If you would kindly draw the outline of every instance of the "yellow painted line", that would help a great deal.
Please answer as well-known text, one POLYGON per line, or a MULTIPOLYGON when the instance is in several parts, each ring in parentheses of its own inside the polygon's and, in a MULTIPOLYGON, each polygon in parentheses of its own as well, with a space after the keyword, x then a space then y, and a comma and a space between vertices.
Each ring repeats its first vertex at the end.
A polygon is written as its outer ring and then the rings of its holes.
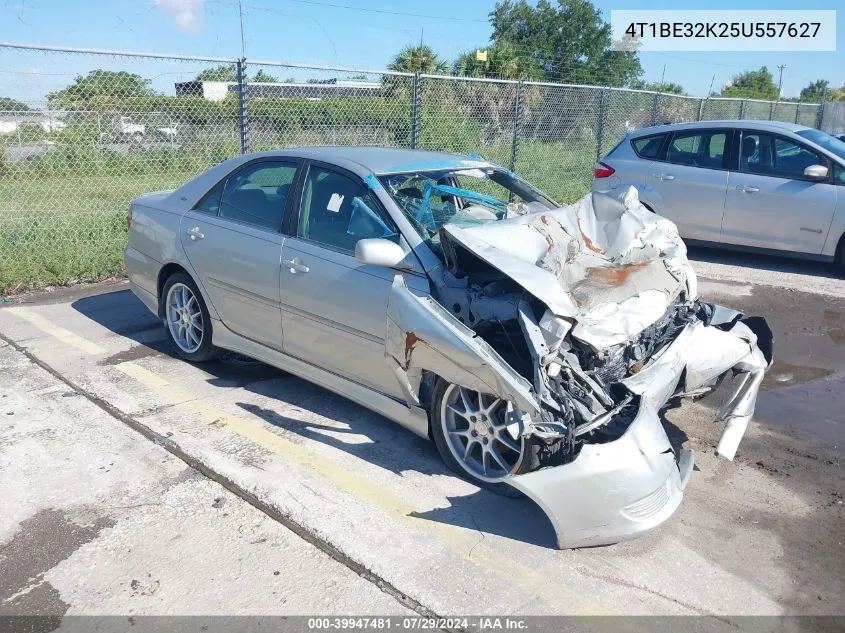
POLYGON ((496 586, 505 587, 509 583, 516 582, 523 586, 529 583, 534 592, 553 605, 562 605, 570 611, 576 606, 586 615, 616 615, 613 611, 578 594, 567 587, 550 583, 548 576, 537 570, 505 557, 503 553, 486 545, 474 531, 410 515, 419 509, 392 493, 382 486, 351 471, 336 462, 321 456, 304 446, 293 442, 268 429, 263 423, 253 418, 234 416, 176 387, 160 376, 131 361, 116 364, 117 369, 136 380, 160 397, 191 411, 218 427, 225 428, 286 460, 297 464, 325 478, 338 488, 381 509, 402 524, 433 535, 461 558, 485 568, 502 579, 496 586))
POLYGON ((27 307, 15 307, 7 308, 7 311, 27 321, 40 330, 69 345, 89 354, 93 355, 106 353, 107 350, 93 342, 66 329, 60 326, 56 325, 46 318, 28 308, 27 307))

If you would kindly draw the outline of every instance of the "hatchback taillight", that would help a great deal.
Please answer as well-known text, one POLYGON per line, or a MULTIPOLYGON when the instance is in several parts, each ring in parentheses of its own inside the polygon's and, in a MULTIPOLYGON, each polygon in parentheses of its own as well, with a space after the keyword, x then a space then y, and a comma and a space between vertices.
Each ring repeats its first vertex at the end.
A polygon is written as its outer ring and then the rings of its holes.
POLYGON ((126 219, 127 227, 131 229, 132 219, 132 210, 131 206, 130 206, 127 211, 126 219))
POLYGON ((613 168, 605 163, 601 162, 596 162, 594 170, 594 174, 595 178, 606 178, 611 176, 616 172, 613 168))

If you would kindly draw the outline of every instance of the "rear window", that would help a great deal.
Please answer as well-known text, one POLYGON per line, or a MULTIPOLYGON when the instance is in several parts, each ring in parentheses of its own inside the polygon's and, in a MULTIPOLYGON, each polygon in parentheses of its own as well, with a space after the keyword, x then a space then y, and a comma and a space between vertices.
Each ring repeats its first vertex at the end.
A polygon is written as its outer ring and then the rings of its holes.
POLYGON ((654 159, 658 158, 667 134, 658 134, 634 139, 632 142, 635 151, 641 158, 654 159))
POLYGON ((726 131, 712 130, 676 132, 668 149, 666 161, 675 164, 714 169, 721 169, 724 165, 727 136, 726 131))

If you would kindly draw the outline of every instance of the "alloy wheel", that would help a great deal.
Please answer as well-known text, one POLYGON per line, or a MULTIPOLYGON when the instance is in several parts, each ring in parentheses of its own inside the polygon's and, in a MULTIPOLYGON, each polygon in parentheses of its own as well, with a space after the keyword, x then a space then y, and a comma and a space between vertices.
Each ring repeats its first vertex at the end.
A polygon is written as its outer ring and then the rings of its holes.
POLYGON ((508 429, 507 414, 509 406, 506 400, 453 384, 446 389, 442 399, 440 419, 447 445, 454 458, 474 477, 487 482, 497 482, 518 471, 523 455, 523 443, 521 438, 514 439, 508 429))
POLYGON ((175 283, 169 289, 166 299, 166 319, 171 336, 180 349, 188 354, 196 352, 202 344, 204 327, 202 312, 199 301, 190 288, 182 283, 175 283))

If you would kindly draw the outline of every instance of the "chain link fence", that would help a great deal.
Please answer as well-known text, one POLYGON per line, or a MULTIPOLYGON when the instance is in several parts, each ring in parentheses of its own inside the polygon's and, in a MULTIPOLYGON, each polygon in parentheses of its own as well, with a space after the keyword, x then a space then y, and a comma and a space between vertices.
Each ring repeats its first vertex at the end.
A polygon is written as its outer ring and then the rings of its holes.
POLYGON ((183 57, 0 44, 0 291, 10 292, 27 287, 91 279, 121 273, 127 204, 140 193, 174 188, 208 167, 240 152, 309 145, 376 145, 477 153, 524 176, 561 203, 573 201, 590 189, 594 162, 610 150, 629 130, 665 123, 720 119, 769 119, 795 122, 836 132, 845 127, 845 111, 836 105, 712 98, 706 99, 606 87, 414 74, 208 57, 183 57))

